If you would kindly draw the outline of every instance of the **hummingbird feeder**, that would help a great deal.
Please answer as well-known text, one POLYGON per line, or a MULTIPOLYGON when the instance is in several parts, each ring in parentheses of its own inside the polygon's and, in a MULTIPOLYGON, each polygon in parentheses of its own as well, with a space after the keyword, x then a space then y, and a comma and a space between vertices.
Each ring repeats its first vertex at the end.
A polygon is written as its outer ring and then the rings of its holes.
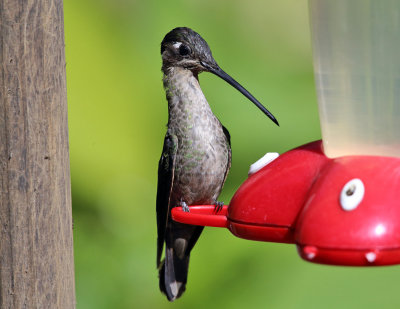
POLYGON ((217 213, 212 205, 190 206, 190 212, 184 212, 179 206, 172 209, 173 220, 188 224, 228 228, 235 236, 251 240, 296 244, 300 257, 307 261, 325 264, 361 266, 371 266, 400 264, 400 59, 400 3, 395 1, 354 0, 309 0, 315 77, 323 139, 296 148, 281 155, 269 153, 251 166, 249 176, 235 193, 230 203, 217 213))

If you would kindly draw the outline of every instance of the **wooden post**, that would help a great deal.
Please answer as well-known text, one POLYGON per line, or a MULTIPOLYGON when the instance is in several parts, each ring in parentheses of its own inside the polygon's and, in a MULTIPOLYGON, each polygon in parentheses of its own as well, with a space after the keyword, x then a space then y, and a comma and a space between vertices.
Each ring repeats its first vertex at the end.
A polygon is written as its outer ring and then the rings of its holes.
POLYGON ((75 297, 69 163, 63 18, 62 0, 0 0, 0 304, 1 308, 75 308, 75 297))

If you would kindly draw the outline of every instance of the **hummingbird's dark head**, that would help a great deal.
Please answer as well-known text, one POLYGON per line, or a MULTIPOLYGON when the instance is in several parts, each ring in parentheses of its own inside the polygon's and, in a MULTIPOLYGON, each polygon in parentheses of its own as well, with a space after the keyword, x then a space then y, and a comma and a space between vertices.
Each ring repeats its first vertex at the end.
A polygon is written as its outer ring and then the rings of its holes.
POLYGON ((238 90, 257 106, 262 111, 276 124, 279 125, 275 117, 256 99, 244 88, 230 76, 220 68, 214 59, 207 43, 198 33, 189 28, 183 27, 178 27, 169 32, 164 38, 161 44, 161 52, 163 63, 162 68, 165 74, 170 68, 177 67, 181 67, 191 71, 197 76, 197 74, 204 71, 212 73, 223 79, 238 90))
POLYGON ((178 27, 169 32, 164 38, 161 44, 161 52, 163 63, 163 69, 171 67, 182 67, 197 73, 204 71, 208 71, 208 67, 212 67, 217 68, 218 66, 213 58, 211 51, 206 41, 196 32, 189 28, 183 27, 178 27))

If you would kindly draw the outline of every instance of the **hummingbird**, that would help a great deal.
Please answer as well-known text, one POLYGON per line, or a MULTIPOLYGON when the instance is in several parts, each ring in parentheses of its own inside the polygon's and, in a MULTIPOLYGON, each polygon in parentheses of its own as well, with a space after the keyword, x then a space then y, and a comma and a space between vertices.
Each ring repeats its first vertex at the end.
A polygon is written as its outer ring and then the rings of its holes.
POLYGON ((207 43, 198 33, 189 28, 183 27, 178 27, 166 34, 161 44, 163 83, 168 103, 168 119, 167 130, 158 169, 158 180, 156 205, 157 221, 157 267, 159 271, 159 283, 160 289, 167 297, 169 301, 173 301, 180 297, 186 288, 190 254, 204 227, 183 224, 173 221, 170 215, 171 208, 181 206, 185 211, 189 211, 189 205, 215 205, 217 210, 221 208, 223 203, 217 200, 224 184, 231 165, 231 148, 229 132, 221 123, 213 113, 199 85, 198 75, 202 72, 210 72, 220 77, 238 90, 267 115, 275 124, 279 125, 275 117, 243 87, 220 68, 214 59, 207 43), (161 260, 164 244, 165 242, 165 258, 161 260))

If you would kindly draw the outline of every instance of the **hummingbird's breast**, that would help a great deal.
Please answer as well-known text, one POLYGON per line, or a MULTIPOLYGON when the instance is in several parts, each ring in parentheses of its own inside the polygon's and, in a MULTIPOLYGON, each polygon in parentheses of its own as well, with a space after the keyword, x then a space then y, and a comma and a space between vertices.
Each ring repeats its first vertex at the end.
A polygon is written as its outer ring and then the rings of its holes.
POLYGON ((167 93, 167 97, 169 104, 169 112, 168 133, 178 137, 178 146, 175 165, 173 190, 171 196, 171 205, 176 205, 183 201, 190 205, 197 204, 211 204, 215 202, 222 188, 229 165, 230 155, 230 146, 221 124, 212 111, 202 92, 197 79, 190 71, 181 69, 177 74, 165 77, 164 82, 167 93))

